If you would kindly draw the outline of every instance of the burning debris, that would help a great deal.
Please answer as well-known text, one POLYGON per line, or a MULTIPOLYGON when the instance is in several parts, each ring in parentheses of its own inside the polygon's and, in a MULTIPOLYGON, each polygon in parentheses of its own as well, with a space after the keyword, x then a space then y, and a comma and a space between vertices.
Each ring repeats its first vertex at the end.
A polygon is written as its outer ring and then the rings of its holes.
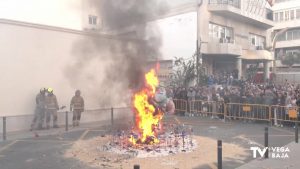
POLYGON ((99 150, 118 154, 129 155, 133 157, 142 158, 151 157, 166 156, 172 154, 176 154, 182 152, 191 152, 197 147, 197 143, 193 138, 193 130, 191 126, 179 125, 169 124, 164 126, 165 131, 158 134, 157 133, 157 137, 151 136, 146 137, 145 141, 140 143, 137 141, 132 143, 132 136, 135 140, 139 140, 137 135, 133 134, 131 130, 127 131, 119 131, 113 135, 109 143, 101 147, 98 147, 99 150), (157 142, 153 142, 156 138, 157 142))
POLYGON ((165 125, 164 127, 161 121, 164 115, 165 108, 160 106, 155 99, 156 90, 159 84, 157 73, 160 65, 157 65, 156 69, 151 69, 149 72, 145 74, 143 87, 133 95, 133 111, 135 114, 135 125, 127 131, 119 131, 113 135, 112 140, 106 145, 100 148, 102 151, 108 151, 120 154, 129 154, 135 157, 146 157, 165 156, 169 154, 174 154, 180 152, 190 152, 195 148, 196 144, 192 137, 193 133, 192 127, 185 126, 165 125))
MULTIPOLYGON (((114 168, 131 169, 136 164, 140 164, 143 169, 163 168, 163 169, 186 168, 199 168, 199 166, 210 166, 215 164, 217 154, 216 147, 216 140, 211 138, 194 135, 191 126, 181 125, 173 125, 171 121, 168 125, 164 125, 165 130, 165 134, 158 134, 159 144, 147 145, 143 144, 139 146, 132 146, 128 140, 128 136, 130 135, 130 130, 121 131, 121 130, 104 137, 100 136, 88 139, 79 140, 68 149, 65 153, 64 157, 78 160, 86 166, 84 168, 88 166, 92 168, 114 168)), ((223 144, 224 150, 224 159, 236 159, 236 163, 240 163, 246 159, 249 155, 249 151, 235 144, 225 143, 223 144)))

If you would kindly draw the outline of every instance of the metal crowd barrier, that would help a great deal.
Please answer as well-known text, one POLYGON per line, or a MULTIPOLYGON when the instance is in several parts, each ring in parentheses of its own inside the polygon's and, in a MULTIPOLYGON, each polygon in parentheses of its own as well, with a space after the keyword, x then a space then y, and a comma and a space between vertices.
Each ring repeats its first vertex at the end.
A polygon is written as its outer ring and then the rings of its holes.
MULTIPOLYGON (((184 100, 180 99, 174 99, 175 109, 177 113, 184 113, 188 112, 197 115, 208 115, 213 116, 215 115, 221 118, 231 118, 235 119, 248 120, 267 121, 274 125, 280 124, 284 122, 295 123, 299 123, 299 107, 282 106, 274 105, 271 106, 267 105, 256 104, 236 103, 231 103, 225 104, 224 102, 206 101, 201 100, 189 101, 184 100)), ((116 120, 127 121, 134 121, 133 116, 129 107, 122 108, 109 108, 90 110, 86 110, 82 115, 81 124, 88 123, 93 123, 113 126, 116 120)), ((29 130, 31 123, 33 119, 33 115, 25 115, 21 116, 6 116, 0 117, 0 138, 2 135, 2 140, 6 140, 8 132, 29 130)), ((71 112, 66 111, 64 112, 58 112, 58 125, 65 127, 65 130, 68 131, 69 127, 72 123, 72 116, 73 116, 71 112)))
POLYGON ((243 120, 266 121, 272 124, 276 124, 284 122, 290 122, 294 123, 296 122, 300 122, 300 113, 299 115, 300 108, 297 107, 272 105, 255 104, 241 103, 228 103, 213 101, 209 101, 197 100, 193 101, 177 100, 177 105, 176 110, 190 113, 196 115, 206 116, 208 115, 213 116, 215 115, 223 118, 238 119, 243 120), (185 105, 180 107, 183 103, 185 105))
POLYGON ((271 117, 271 110, 270 106, 266 105, 255 104, 239 103, 229 103, 226 105, 227 109, 227 113, 225 116, 228 118, 239 119, 250 120, 269 121, 270 123, 271 117))
POLYGON ((215 115, 220 116, 224 116, 225 109, 225 105, 224 102, 208 101, 198 100, 194 100, 196 101, 189 101, 188 104, 189 102, 190 113, 191 113, 197 116, 198 115, 210 115, 214 116, 215 115))
POLYGON ((271 105, 272 115, 271 120, 273 121, 275 125, 277 125, 284 122, 291 122, 296 123, 294 122, 299 122, 299 108, 295 106, 285 106, 273 105, 272 107, 271 105))
MULTIPOLYGON (((85 124, 109 125, 113 127, 115 121, 131 122, 133 114, 131 112, 131 108, 127 107, 123 107, 119 108, 104 108, 100 109, 88 110, 82 113, 80 123, 84 125, 85 124)), ((30 115, 26 115, 6 116, 0 116, 0 140, 7 140, 10 133, 29 131, 34 117, 33 113, 30 115)), ((73 113, 68 111, 58 111, 58 117, 57 124, 66 131, 68 131, 71 124, 72 126, 73 113)), ((52 116, 49 124, 52 126, 53 122, 52 116)), ((44 121, 45 124, 45 118, 44 121)))
POLYGON ((173 99, 173 100, 175 106, 175 110, 177 113, 182 112, 184 112, 184 114, 187 110, 187 101, 182 99, 173 99))

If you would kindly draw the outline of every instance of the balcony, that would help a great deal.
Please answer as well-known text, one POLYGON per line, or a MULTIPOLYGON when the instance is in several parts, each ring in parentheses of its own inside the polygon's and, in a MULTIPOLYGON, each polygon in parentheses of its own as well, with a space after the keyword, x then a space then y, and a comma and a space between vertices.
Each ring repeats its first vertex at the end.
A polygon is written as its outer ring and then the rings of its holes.
POLYGON ((274 60, 274 56, 269 51, 265 50, 244 50, 243 49, 241 58, 247 60, 274 60))
POLYGON ((240 9, 241 7, 241 1, 239 0, 209 0, 209 4, 213 4, 224 5, 229 5, 233 7, 238 8, 240 9))
POLYGON ((258 27, 264 28, 266 29, 270 28, 274 26, 274 22, 266 17, 261 16, 247 12, 248 11, 242 9, 240 0, 226 1, 228 0, 210 0, 208 5, 208 9, 209 11, 222 16, 225 17, 230 18, 246 23, 250 23, 258 27))
POLYGON ((296 47, 300 46, 300 39, 296 40, 282 41, 277 41, 276 44, 276 48, 287 48, 296 47))
POLYGON ((234 41, 227 41, 226 39, 222 39, 222 37, 219 41, 214 39, 213 41, 212 39, 208 42, 207 47, 207 51, 206 49, 207 54, 216 54, 229 55, 233 55, 240 56, 242 53, 242 48, 241 46, 234 43, 234 41))

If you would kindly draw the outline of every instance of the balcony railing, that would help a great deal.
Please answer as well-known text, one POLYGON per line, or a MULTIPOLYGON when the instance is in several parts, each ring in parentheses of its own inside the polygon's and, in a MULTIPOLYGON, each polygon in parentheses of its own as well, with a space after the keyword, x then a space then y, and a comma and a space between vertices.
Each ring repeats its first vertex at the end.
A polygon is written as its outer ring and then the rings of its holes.
POLYGON ((218 54, 223 55, 221 54, 228 55, 234 55, 238 56, 242 54, 242 49, 240 45, 235 43, 234 39, 219 38, 221 39, 210 38, 205 51, 209 54, 218 54))
POLYGON ((261 45, 257 46, 250 44, 249 45, 248 49, 251 50, 266 50, 266 49, 265 45, 261 45))
POLYGON ((244 23, 249 24, 266 29, 268 29, 274 26, 274 24, 271 17, 264 14, 260 15, 256 15, 251 12, 248 11, 241 8, 240 3, 242 1, 213 0, 209 0, 208 9, 209 11, 227 18, 231 18, 244 23))
POLYGON ((223 4, 221 5, 225 4, 226 5, 230 5, 237 8, 241 9, 241 5, 240 0, 209 0, 209 4, 223 4))
POLYGON ((219 43, 230 43, 234 44, 235 43, 234 39, 228 37, 226 38, 221 38, 219 39, 219 43))

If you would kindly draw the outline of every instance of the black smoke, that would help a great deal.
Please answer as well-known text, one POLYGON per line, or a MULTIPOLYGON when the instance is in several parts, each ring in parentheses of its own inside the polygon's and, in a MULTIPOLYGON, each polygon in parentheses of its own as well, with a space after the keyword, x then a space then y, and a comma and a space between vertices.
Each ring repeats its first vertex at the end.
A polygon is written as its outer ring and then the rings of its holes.
POLYGON ((75 60, 70 63, 65 72, 66 76, 70 80, 72 87, 88 88, 87 92, 94 93, 89 95, 95 99, 102 106, 116 105, 119 103, 129 101, 127 97, 129 91, 138 90, 143 83, 143 76, 149 60, 157 60, 160 56, 159 48, 161 45, 161 40, 159 34, 159 30, 154 26, 150 27, 146 24, 166 12, 167 6, 155 0, 93 0, 89 7, 97 9, 99 18, 102 24, 101 31, 109 35, 102 35, 97 33, 77 42, 73 46, 73 54, 75 60), (90 70, 92 66, 100 66, 99 71, 95 71, 90 70))

